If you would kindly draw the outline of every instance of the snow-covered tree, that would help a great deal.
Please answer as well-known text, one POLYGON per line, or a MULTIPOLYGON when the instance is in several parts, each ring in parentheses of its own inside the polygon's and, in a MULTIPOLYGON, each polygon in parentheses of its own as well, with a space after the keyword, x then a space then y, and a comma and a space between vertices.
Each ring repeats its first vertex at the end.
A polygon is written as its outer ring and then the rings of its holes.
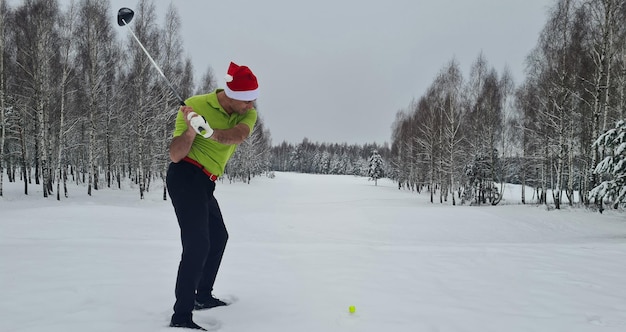
POLYGON ((618 208, 620 204, 626 204, 626 121, 621 120, 616 123, 615 128, 610 129, 600 136, 594 143, 594 148, 604 152, 605 157, 595 168, 594 173, 600 176, 604 176, 607 179, 591 190, 589 194, 590 200, 597 200, 600 204, 607 199, 611 199, 613 208, 618 208))
POLYGON ((111 42, 113 34, 113 28, 107 13, 108 6, 101 1, 85 0, 79 7, 79 24, 75 32, 76 36, 84 36, 84 38, 76 38, 78 42, 77 49, 78 55, 77 62, 79 67, 80 79, 85 97, 84 103, 85 111, 84 125, 87 131, 88 163, 88 195, 92 195, 92 190, 99 190, 99 164, 101 163, 102 145, 98 137, 101 133, 101 128, 105 127, 102 122, 101 116, 107 103, 105 98, 108 79, 114 67, 111 42))
POLYGON ((319 173, 324 174, 330 174, 330 168, 331 154, 327 151, 323 151, 321 154, 318 167, 319 173))
POLYGON ((54 77, 53 70, 58 54, 58 28, 56 21, 59 12, 56 2, 31 0, 23 2, 15 11, 14 23, 17 51, 15 60, 19 69, 17 73, 20 90, 20 101, 24 106, 22 116, 33 126, 27 129, 34 139, 35 179, 37 184, 41 181, 43 197, 48 197, 52 190, 52 182, 50 162, 51 157, 50 142, 46 134, 50 132, 52 125, 51 118, 54 89, 57 83, 58 78, 54 77))
POLYGON ((369 162, 368 175, 370 179, 375 181, 375 185, 377 185, 377 179, 384 177, 384 165, 383 160, 377 150, 374 150, 368 161, 369 162))
POLYGON ((259 175, 269 170, 270 166, 269 158, 270 142, 270 132, 264 129, 264 124, 261 117, 259 117, 253 131, 247 139, 239 145, 235 153, 227 165, 226 172, 231 180, 238 178, 249 184, 253 176, 259 175))
POLYGON ((464 195, 464 200, 469 201, 473 204, 484 204, 488 202, 492 205, 497 205, 500 201, 502 197, 501 193, 502 189, 499 190, 495 185, 496 182, 500 182, 498 178, 493 178, 492 174, 497 173, 501 173, 500 169, 502 168, 500 159, 497 151, 482 151, 473 156, 472 161, 465 165, 465 175, 467 179, 464 195))
POLYGON ((5 32, 4 25, 5 27, 6 13, 8 11, 5 0, 0 0, 0 197, 3 197, 3 175, 4 143, 6 135, 5 114, 5 72, 4 68, 5 32))

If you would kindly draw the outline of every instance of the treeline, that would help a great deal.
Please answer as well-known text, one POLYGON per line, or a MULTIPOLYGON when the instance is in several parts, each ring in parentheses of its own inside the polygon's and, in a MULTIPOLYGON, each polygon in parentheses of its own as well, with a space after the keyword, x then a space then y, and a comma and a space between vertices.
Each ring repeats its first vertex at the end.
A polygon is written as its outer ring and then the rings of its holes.
MULTIPOLYGON (((179 103, 139 46, 129 35, 127 29, 117 26, 109 1, 93 0, 74 1, 66 8, 61 8, 56 0, 23 0, 13 9, 4 0, 0 0, 0 174, 6 171, 10 181, 23 181, 26 195, 32 181, 43 188, 43 196, 47 197, 56 191, 57 200, 67 193, 67 180, 86 184, 87 195, 101 187, 119 186, 123 178, 131 179, 138 187, 141 198, 150 187, 151 180, 163 180, 169 160, 168 148, 179 103)), ((139 0, 136 6, 132 29, 181 96, 186 97, 199 93, 208 93, 217 86, 210 66, 196 87, 191 59, 185 56, 180 34, 181 20, 175 7, 170 5, 162 22, 158 22, 153 0, 139 0)), ((252 138, 238 150, 239 157, 229 166, 230 178, 246 179, 268 165, 269 134, 260 118, 252 138)), ((0 176, 0 197, 2 193, 2 176, 0 176)))
MULTIPOLYGON (((603 199, 613 201, 614 208, 626 201, 625 167, 626 149, 616 138, 611 145, 593 143, 601 134, 623 125, 615 122, 626 118, 626 3, 622 0, 557 0, 551 10, 536 46, 527 57, 527 76, 520 86, 515 87, 509 70, 498 71, 489 65, 486 56, 480 54, 470 68, 469 77, 464 77, 458 63, 453 59, 444 67, 425 93, 398 114, 394 125, 391 152, 392 176, 405 188, 430 190, 431 201, 460 201, 476 204, 499 204, 503 190, 495 184, 507 181, 535 187, 540 203, 546 203, 549 194, 557 209, 564 203, 601 204, 603 199), (598 195, 587 194, 604 180, 613 181, 620 178, 622 185, 598 195), (599 162, 607 157, 615 159, 615 167, 611 171, 595 170, 599 162), (618 164, 622 160, 621 172, 618 164)), ((522 201, 527 200, 523 191, 522 201)))
MULTIPOLYGON (((454 58, 443 67, 428 89, 395 116, 390 146, 373 144, 357 145, 309 142, 306 138, 299 144, 282 143, 271 148, 270 133, 260 118, 251 138, 241 145, 227 167, 227 179, 244 181, 269 170, 327 174, 349 174, 396 179, 400 188, 430 192, 431 201, 476 204, 498 204, 502 198, 501 182, 517 183, 534 188, 540 203, 548 204, 548 194, 557 209, 564 204, 601 205, 604 200, 615 207, 626 202, 626 124, 616 121, 626 119, 626 3, 622 0, 555 0, 535 48, 528 54, 526 76, 521 85, 516 87, 508 69, 495 70, 482 53, 474 60, 467 78, 454 58), (375 150, 384 163, 371 161, 375 150)), ((61 10, 56 0, 23 0, 12 9, 5 0, 0 1, 0 174, 7 173, 10 181, 23 181, 26 195, 32 182, 43 188, 43 197, 67 195, 66 182, 84 183, 89 195, 100 187, 120 186, 123 178, 130 179, 138 186, 141 198, 154 180, 163 181, 169 160, 168 149, 178 103, 139 46, 110 14, 110 1, 80 0, 61 10)), ((169 6, 162 21, 158 23, 153 0, 139 0, 131 27, 182 97, 209 92, 217 86, 210 66, 196 85, 191 59, 185 56, 180 34, 181 20, 173 4, 169 6)), ((0 175, 0 197, 4 184, 0 175)))
POLYGON ((271 149, 270 165, 272 170, 294 172, 318 174, 353 175, 360 176, 369 176, 369 171, 371 166, 370 159, 376 150, 383 160, 390 158, 390 150, 387 144, 379 145, 375 143, 365 144, 361 145, 357 144, 350 145, 346 144, 310 142, 306 137, 302 142, 295 145, 287 142, 283 142, 271 149))

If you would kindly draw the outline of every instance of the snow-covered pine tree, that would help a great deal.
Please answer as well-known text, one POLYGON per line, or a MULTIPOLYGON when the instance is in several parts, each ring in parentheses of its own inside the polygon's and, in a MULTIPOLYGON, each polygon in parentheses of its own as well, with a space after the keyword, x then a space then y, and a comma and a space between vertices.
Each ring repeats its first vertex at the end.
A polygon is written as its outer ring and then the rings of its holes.
POLYGON ((377 150, 373 150, 372 154, 369 159, 368 175, 370 179, 375 181, 375 185, 377 185, 377 179, 384 177, 384 164, 383 160, 381 156, 377 150))
POLYGON ((604 178, 604 181, 590 191, 589 196, 590 200, 595 200, 599 202, 600 206, 600 212, 602 212, 602 203, 609 198, 612 202, 612 208, 618 208, 620 204, 626 204, 626 120, 621 120, 616 123, 615 128, 610 129, 603 134, 592 145, 600 151, 604 152, 605 158, 597 164, 594 173, 604 178))

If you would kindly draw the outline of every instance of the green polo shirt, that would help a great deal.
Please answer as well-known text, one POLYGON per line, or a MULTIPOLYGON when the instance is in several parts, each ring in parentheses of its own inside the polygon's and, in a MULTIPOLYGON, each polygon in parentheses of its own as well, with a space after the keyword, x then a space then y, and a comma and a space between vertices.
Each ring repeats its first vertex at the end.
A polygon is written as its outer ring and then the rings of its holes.
MULTIPOLYGON (((214 129, 229 129, 234 127, 241 122, 249 125, 251 134, 257 119, 257 113, 255 109, 249 110, 246 114, 242 115, 236 113, 229 115, 218 102, 217 95, 223 89, 218 89, 212 93, 190 97, 185 101, 186 105, 192 107, 197 114, 204 117, 209 125, 214 129)), ((233 144, 229 145, 220 143, 211 139, 207 139, 197 134, 190 149, 188 157, 197 161, 213 174, 220 177, 223 173, 227 162, 236 150, 237 145, 233 144)), ((174 137, 181 136, 187 129, 187 125, 183 117, 183 113, 179 111, 175 123, 174 137)))

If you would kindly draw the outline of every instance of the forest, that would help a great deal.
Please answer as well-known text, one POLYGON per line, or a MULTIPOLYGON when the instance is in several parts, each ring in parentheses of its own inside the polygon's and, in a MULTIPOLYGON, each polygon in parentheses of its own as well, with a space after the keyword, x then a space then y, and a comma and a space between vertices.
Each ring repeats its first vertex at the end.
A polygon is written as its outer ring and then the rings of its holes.
MULTIPOLYGON (((56 0, 24 0, 15 8, 9 8, 6 1, 1 0, 0 47, 0 174, 6 171, 9 181, 23 181, 25 195, 31 183, 41 186, 45 198, 56 192, 57 200, 67 195, 67 181, 85 184, 88 195, 102 187, 120 186, 121 179, 128 178, 138 185, 140 197, 149 189, 152 181, 163 181, 169 160, 168 148, 179 103, 135 41, 116 31, 115 21, 109 17, 109 2, 88 0, 73 2, 63 11, 56 0)), ((133 31, 165 74, 184 96, 209 92, 215 89, 216 81, 210 66, 196 87, 191 58, 183 57, 184 48, 180 41, 181 19, 174 5, 170 4, 163 22, 158 22, 154 2, 144 0, 137 3, 138 15, 133 22, 133 31)), ((255 167, 268 164, 258 160, 266 157, 270 147, 269 135, 260 118, 250 139, 239 148, 238 158, 232 162, 230 175, 245 178, 256 171, 255 167)), ((0 197, 2 193, 2 177, 0 177, 0 197)))
MULTIPOLYGON (((489 65, 488 54, 478 54, 466 78, 456 58, 444 65, 427 90, 408 102, 405 108, 397 112, 389 142, 354 145, 338 142, 310 142, 305 136, 300 143, 281 142, 273 145, 270 128, 266 128, 261 116, 250 138, 239 146, 224 175, 231 181, 251 181, 253 177, 278 171, 371 176, 373 159, 380 170, 373 173, 396 180, 399 190, 427 191, 434 202, 457 204, 499 204, 504 183, 516 183, 532 189, 540 204, 552 204, 558 209, 562 204, 619 208, 626 204, 626 3, 616 0, 556 0, 551 4, 547 20, 535 46, 526 57, 526 77, 516 86, 507 67, 499 70, 489 65)), ((137 184, 141 198, 153 181, 163 181, 169 161, 168 148, 179 103, 138 46, 117 28, 108 15, 109 1, 80 0, 63 9, 56 0, 25 0, 13 7, 0 0, 0 171, 11 182, 23 181, 25 195, 33 183, 43 189, 43 197, 66 198, 68 181, 84 184, 88 195, 102 187, 116 187, 126 178, 137 184)), ((218 86, 211 67, 197 80, 192 63, 180 41, 181 19, 173 3, 159 22, 154 1, 138 0, 132 29, 182 96, 211 92, 218 86)), ((0 197, 3 187, 0 175, 0 197)))
MULTIPOLYGON (((396 115, 390 148, 373 146, 361 151, 338 145, 312 145, 306 140, 295 146, 285 143, 273 148, 272 167, 278 170, 347 174, 369 168, 362 163, 373 150, 378 150, 385 161, 385 176, 397 180, 400 189, 429 192, 432 201, 471 204, 498 204, 502 198, 504 183, 520 184, 525 188, 534 188, 538 204, 551 204, 558 209, 564 204, 588 206, 602 210, 604 201, 615 209, 626 204, 626 22, 626 2, 614 0, 560 0, 554 2, 535 48, 529 51, 526 64, 527 77, 516 87, 507 67, 500 71, 490 66, 486 54, 479 54, 470 69, 468 77, 464 77, 461 65, 453 58, 442 68, 427 90, 396 115)), ((529 201, 522 190, 522 202, 529 201)))
MULTIPOLYGON (((471 66, 469 77, 464 77, 459 64, 453 59, 443 67, 426 92, 398 114, 394 125, 391 152, 391 176, 406 188, 429 190, 432 201, 457 200, 474 204, 498 204, 502 197, 502 183, 515 183, 534 188, 540 204, 548 204, 548 195, 557 210, 563 204, 592 206, 602 208, 605 201, 615 209, 626 202, 626 128, 624 124, 626 108, 626 2, 614 0, 560 0, 554 2, 536 45, 527 55, 526 76, 521 86, 515 86, 507 68, 500 72, 489 65, 486 55, 480 54, 471 66)), ((527 199, 523 190, 522 203, 527 199)))

